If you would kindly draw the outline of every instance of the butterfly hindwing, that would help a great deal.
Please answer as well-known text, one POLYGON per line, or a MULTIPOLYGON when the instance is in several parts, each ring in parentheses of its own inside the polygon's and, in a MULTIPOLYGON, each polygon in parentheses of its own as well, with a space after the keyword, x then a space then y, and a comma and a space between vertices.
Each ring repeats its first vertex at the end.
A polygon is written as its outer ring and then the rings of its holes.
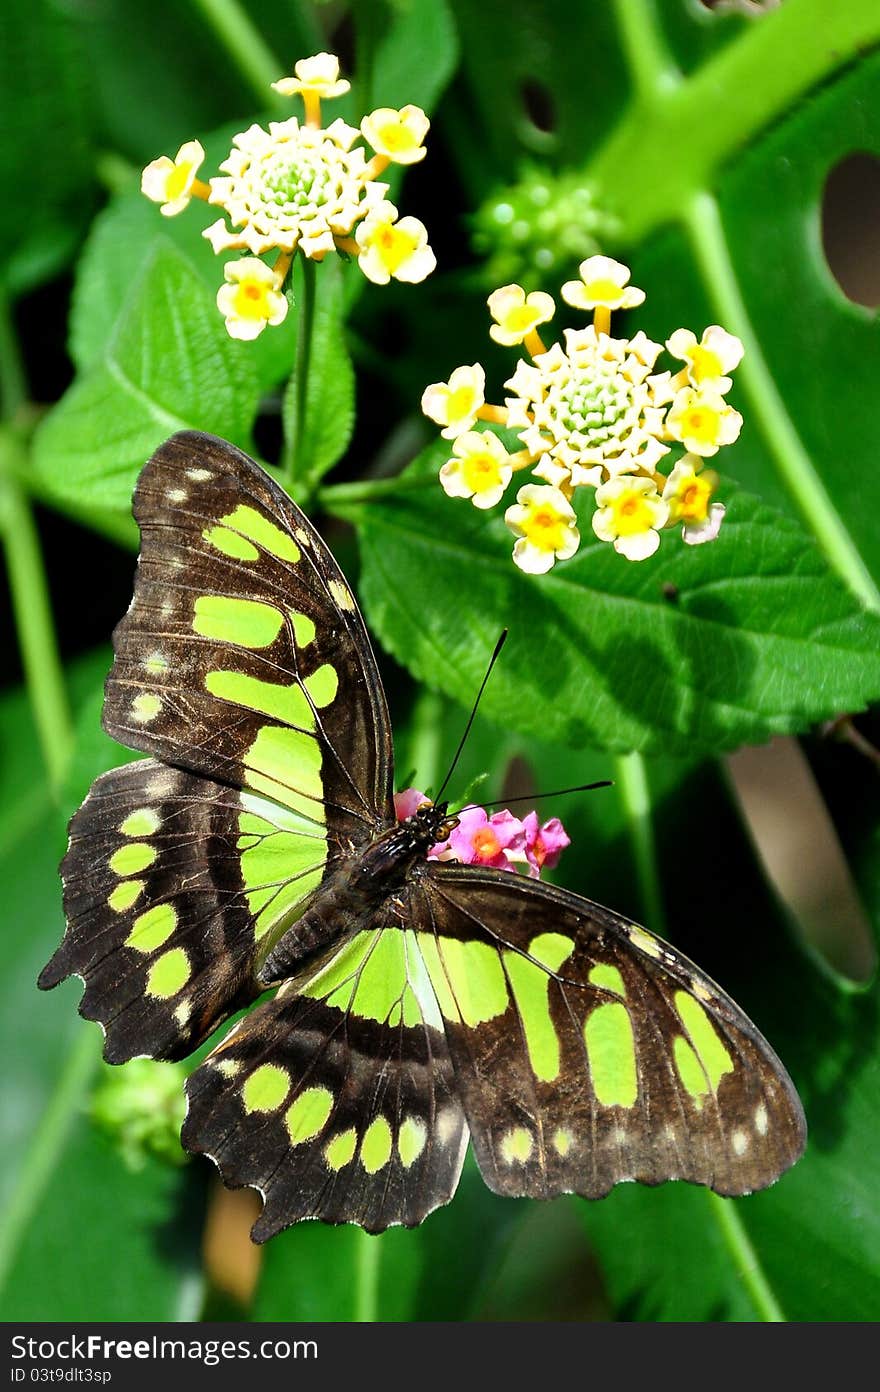
POLYGON ((188 1149, 211 1155, 227 1184, 259 1188, 265 1202, 252 1236, 261 1242, 298 1219, 317 1218, 333 1223, 354 1222, 374 1233, 394 1224, 414 1225, 452 1197, 458 1182, 468 1136, 439 1013, 413 936, 381 921, 361 931, 320 967, 283 986, 276 997, 239 1023, 187 1082, 188 1112, 182 1138, 188 1149))
POLYGON ((414 909, 418 922, 429 930, 418 938, 443 1016, 457 1082, 483 1178, 499 1193, 545 1197, 571 1191, 595 1199, 625 1179, 654 1184, 677 1178, 708 1186, 727 1196, 765 1187, 800 1156, 806 1136, 801 1105, 780 1061, 742 1011, 687 959, 637 926, 569 892, 498 871, 433 864, 420 878, 424 909, 414 909))
POLYGON ((250 1003, 263 989, 257 978, 259 945, 283 916, 323 878, 327 843, 312 824, 277 804, 147 759, 102 774, 71 822, 69 848, 61 868, 67 926, 63 942, 41 975, 40 986, 51 987, 74 972, 85 981, 80 1013, 105 1027, 105 1056, 113 1063, 144 1054, 160 1058, 185 1058, 228 1014, 250 1003))
POLYGON ((303 514, 257 464, 225 442, 194 432, 181 432, 160 448, 140 473, 133 505, 143 538, 132 605, 114 634, 115 661, 106 686, 104 728, 121 743, 203 776, 260 793, 314 819, 337 845, 364 840, 380 817, 393 817, 390 799, 391 740, 384 696, 370 645, 353 596, 328 549, 303 514))

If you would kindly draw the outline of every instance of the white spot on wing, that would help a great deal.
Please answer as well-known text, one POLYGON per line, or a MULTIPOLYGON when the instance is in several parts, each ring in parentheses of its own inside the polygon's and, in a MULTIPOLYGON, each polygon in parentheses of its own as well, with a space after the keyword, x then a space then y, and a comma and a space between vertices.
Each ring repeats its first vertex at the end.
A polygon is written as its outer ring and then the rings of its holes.
POLYGON ((213 477, 212 471, 201 468, 186 469, 186 474, 189 479, 195 482, 205 482, 209 480, 213 477))
POLYGON ((766 1110, 763 1104, 759 1104, 754 1115, 754 1120, 756 1129, 761 1136, 766 1135, 768 1128, 768 1118, 766 1110))
POLYGON ((742 1156, 748 1148, 749 1139, 746 1133, 740 1129, 732 1133, 731 1139, 733 1151, 736 1156, 742 1156))
POLYGON ((340 609, 349 612, 355 610, 355 603, 352 595, 347 586, 339 580, 334 578, 330 581, 329 586, 330 594, 340 609))

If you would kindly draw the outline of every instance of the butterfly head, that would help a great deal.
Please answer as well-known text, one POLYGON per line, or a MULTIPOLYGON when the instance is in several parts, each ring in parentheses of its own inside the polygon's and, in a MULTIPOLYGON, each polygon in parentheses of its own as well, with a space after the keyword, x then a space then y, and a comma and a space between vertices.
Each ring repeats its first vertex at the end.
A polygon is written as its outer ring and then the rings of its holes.
POLYGON ((447 801, 436 803, 425 803, 418 807, 415 812, 405 823, 420 842, 427 847, 446 840, 450 834, 459 824, 459 817, 449 813, 449 805, 447 801))

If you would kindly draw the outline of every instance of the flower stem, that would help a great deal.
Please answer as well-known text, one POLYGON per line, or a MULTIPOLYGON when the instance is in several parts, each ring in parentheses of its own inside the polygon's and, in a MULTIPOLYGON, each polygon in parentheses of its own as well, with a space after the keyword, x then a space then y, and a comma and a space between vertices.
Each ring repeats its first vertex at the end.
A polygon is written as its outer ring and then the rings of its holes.
POLYGON ((192 0, 194 7, 199 10, 232 61, 250 87, 261 106, 281 105, 284 100, 272 91, 270 84, 280 78, 284 70, 267 45, 238 0, 192 0))
POLYGON ((414 702, 410 723, 409 739, 407 743, 408 757, 407 769, 413 768, 416 785, 421 789, 436 791, 440 784, 442 776, 440 765, 443 724, 444 703, 439 693, 428 688, 423 688, 414 702))
POLYGON ((0 1290, 4 1284, 16 1259, 20 1240, 27 1229, 45 1188, 53 1176, 61 1150, 79 1111, 88 1085, 100 1056, 100 1036, 98 1030, 80 1028, 76 1042, 69 1052, 53 1094, 43 1114, 22 1166, 19 1180, 6 1207, 3 1234, 0 1238, 0 1290))
POLYGON ((614 0, 624 48, 634 72, 635 96, 624 116, 584 170, 584 180, 600 203, 620 220, 622 236, 626 242, 639 242, 660 225, 677 221, 680 209, 698 189, 710 187, 725 162, 808 92, 880 40, 880 9, 875 0, 848 0, 845 5, 830 6, 826 0, 790 0, 749 27, 706 62, 686 82, 676 83, 653 22, 647 23, 648 49, 643 53, 641 19, 652 20, 653 8, 646 0, 614 0))
POLYGON ((25 470, 24 447, 12 424, 27 402, 27 382, 12 322, 11 306, 5 295, 0 294, 0 398, 6 424, 0 432, 0 540, 4 551, 18 640, 29 699, 53 796, 58 798, 73 744, 72 724, 38 535, 29 501, 20 480, 25 470))
POLYGON ((658 18, 656 0, 612 0, 612 7, 620 43, 635 91, 642 100, 650 101, 664 91, 676 86, 681 80, 681 75, 668 50, 658 18))
POLYGON ((5 432, 0 438, 0 530, 5 556, 19 645, 27 689, 50 786, 56 800, 60 793, 73 745, 72 724, 38 535, 31 507, 21 486, 8 464, 9 452, 20 447, 14 437, 5 432))
POLYGON ((653 831, 650 791, 644 759, 638 752, 615 757, 615 784, 619 791, 631 839, 646 925, 652 931, 664 935, 665 918, 653 831))
POLYGON ((295 406, 293 424, 285 449, 285 470, 290 488, 300 485, 300 493, 306 484, 305 473, 307 462, 304 458, 304 442, 308 402, 309 376, 313 337, 316 276, 314 261, 306 257, 300 257, 302 274, 297 331, 295 374, 295 406))
POLYGON ((379 1236, 366 1233, 363 1229, 358 1229, 357 1262, 355 1273, 355 1299, 354 1322, 376 1322, 378 1315, 378 1289, 381 1254, 379 1236))
POLYGON ((736 1269, 753 1303, 761 1322, 786 1322, 786 1318, 772 1290, 760 1264, 758 1257, 737 1211, 735 1202, 707 1190, 707 1198, 721 1231, 724 1241, 736 1269))
POLYGON ((4 289, 0 285, 0 408, 4 422, 13 422, 21 409, 28 402, 28 387, 13 320, 12 307, 4 289))
MULTIPOLYGON (((661 890, 651 818, 650 792, 644 760, 637 752, 616 758, 615 784, 620 791, 635 852, 636 868, 647 925, 652 931, 664 933, 664 920, 661 890)), ((705 1189, 706 1198, 735 1268, 754 1305, 759 1320, 767 1322, 783 1322, 785 1317, 770 1287, 734 1202, 705 1189)))
POLYGON ((343 514, 347 507, 373 501, 385 497, 396 496, 436 486, 436 474, 429 477, 396 476, 391 478, 371 479, 322 486, 317 492, 317 501, 326 512, 343 514))
POLYGON ((773 456, 780 477, 832 566, 869 609, 880 610, 880 592, 814 467, 779 394, 746 310, 727 246, 718 206, 711 193, 698 193, 686 204, 683 213, 693 252, 719 320, 742 340, 746 350, 737 378, 749 396, 751 415, 759 424, 773 456))

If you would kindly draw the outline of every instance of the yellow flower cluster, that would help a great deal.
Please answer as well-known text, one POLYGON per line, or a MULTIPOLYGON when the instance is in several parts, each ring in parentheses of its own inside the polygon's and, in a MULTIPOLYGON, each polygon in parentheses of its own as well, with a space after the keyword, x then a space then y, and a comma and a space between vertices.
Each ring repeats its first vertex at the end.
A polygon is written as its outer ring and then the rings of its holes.
POLYGON ((241 248, 251 255, 226 265, 217 301, 231 336, 250 340, 285 317, 288 303, 281 292, 296 252, 318 262, 335 250, 355 257, 367 278, 378 284, 422 281, 436 265, 424 225, 414 217, 400 217, 379 177, 390 164, 411 165, 424 158, 429 121, 422 109, 408 104, 401 109, 379 108, 363 118, 359 130, 338 119, 323 128, 320 102, 344 95, 351 85, 339 76, 338 59, 324 52, 295 64, 295 75, 271 85, 282 95, 302 97, 305 117, 270 123, 267 130, 256 124, 234 137, 232 151, 220 167, 223 176, 203 182, 197 176, 206 154, 197 140, 185 143, 173 160, 163 155, 143 171, 141 189, 167 217, 178 214, 194 196, 223 209, 225 215, 203 232, 216 253, 241 248), (273 251, 279 253, 271 267, 258 258, 273 251), (359 139, 363 138, 374 153, 369 157, 359 139))
POLYGON ((446 494, 469 499, 480 509, 499 503, 515 473, 527 469, 542 482, 522 486, 504 518, 516 538, 512 558, 524 572, 543 573, 578 550, 580 538, 572 500, 578 487, 595 489, 594 534, 629 560, 644 560, 658 549, 661 530, 680 524, 685 543, 700 544, 718 536, 725 508, 712 500, 718 477, 703 462, 738 437, 743 419, 725 400, 732 383, 729 374, 743 358, 742 342, 716 324, 706 329, 699 341, 690 330, 678 329, 664 346, 683 365, 677 372, 654 370, 663 347, 639 331, 630 340, 610 336, 611 312, 641 304, 645 293, 630 284, 629 268, 605 256, 592 256, 580 264, 580 279, 563 284, 562 299, 573 308, 593 312, 593 323, 586 328, 564 330, 564 343, 545 347, 538 329, 553 318, 556 307, 551 295, 508 284, 490 295, 491 337, 504 346, 524 345, 530 359, 521 358, 505 385, 510 392, 502 407, 485 402, 485 370, 478 364, 456 368, 447 382, 431 384, 422 395, 422 408, 452 443, 452 454, 439 473, 446 494), (515 431, 522 448, 511 454, 494 431, 473 429, 479 420, 515 431), (684 447, 667 475, 659 465, 676 445, 684 447))

